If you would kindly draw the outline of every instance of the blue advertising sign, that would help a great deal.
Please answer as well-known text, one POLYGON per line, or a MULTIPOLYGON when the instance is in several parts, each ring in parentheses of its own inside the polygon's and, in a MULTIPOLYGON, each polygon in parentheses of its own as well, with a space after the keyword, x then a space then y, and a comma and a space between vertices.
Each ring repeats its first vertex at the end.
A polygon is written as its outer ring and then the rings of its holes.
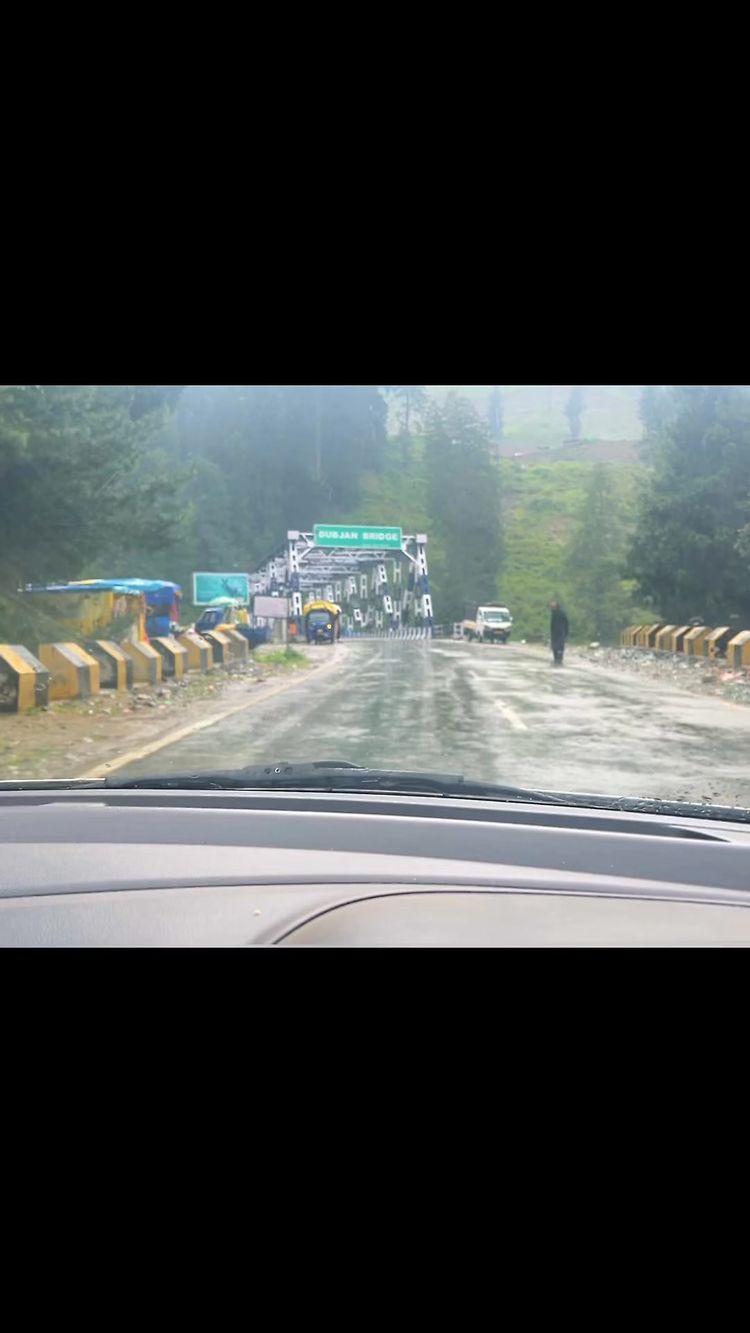
POLYGON ((250 576, 245 574, 231 573, 194 573, 193 578, 193 606, 209 606, 220 599, 233 599, 248 607, 250 601, 250 576))

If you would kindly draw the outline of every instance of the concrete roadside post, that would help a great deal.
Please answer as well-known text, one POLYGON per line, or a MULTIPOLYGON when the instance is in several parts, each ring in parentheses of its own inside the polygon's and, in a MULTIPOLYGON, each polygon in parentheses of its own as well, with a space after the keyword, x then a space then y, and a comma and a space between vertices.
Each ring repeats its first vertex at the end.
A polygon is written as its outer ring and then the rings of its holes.
POLYGON ((100 693, 100 671, 99 662, 76 643, 66 643, 41 644, 39 648, 39 659, 50 673, 50 699, 54 701, 87 698, 100 693))
POLYGON ((668 625, 660 630, 656 636, 655 641, 655 647, 657 652, 666 652, 671 651, 672 635, 677 627, 673 625, 668 625))
POLYGON ((107 640, 96 640, 87 642, 87 651, 98 661, 100 670, 100 684, 102 689, 125 690, 132 687, 134 679, 134 667, 132 661, 118 644, 107 640))
POLYGON ((691 625, 686 625, 678 628, 673 634, 671 638, 671 651, 676 654, 684 652, 684 643, 685 637, 691 629, 691 625))
POLYGON ((163 676, 161 655, 148 643, 143 641, 124 640, 121 645, 123 651, 133 664, 133 678, 135 682, 154 686, 161 685, 163 676))
POLYGON ((186 649, 174 638, 170 636, 158 636, 152 638, 151 643, 162 659, 162 677, 182 680, 188 669, 188 654, 186 649))
POLYGON ((27 712, 38 707, 48 707, 50 699, 50 674, 47 668, 23 646, 0 644, 0 712, 27 712))
POLYGON ((727 648, 727 656, 729 665, 735 670, 746 669, 750 667, 750 631, 743 631, 730 641, 727 648))
POLYGON ((714 629, 703 641, 703 656, 712 660, 716 660, 724 655, 727 645, 734 636, 733 630, 727 626, 714 629))
POLYGON ((178 641, 188 654, 188 669, 194 671, 208 672, 213 670, 214 664, 212 647, 204 638, 192 630, 187 630, 178 636, 178 641))

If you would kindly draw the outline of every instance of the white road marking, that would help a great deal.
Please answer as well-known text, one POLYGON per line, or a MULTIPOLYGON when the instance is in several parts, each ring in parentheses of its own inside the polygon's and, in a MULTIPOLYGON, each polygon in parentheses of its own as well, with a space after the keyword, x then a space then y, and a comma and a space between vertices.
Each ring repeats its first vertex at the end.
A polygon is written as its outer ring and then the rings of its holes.
POLYGON ((495 700, 496 705, 512 729, 519 732, 528 730, 527 726, 512 707, 503 701, 495 700))

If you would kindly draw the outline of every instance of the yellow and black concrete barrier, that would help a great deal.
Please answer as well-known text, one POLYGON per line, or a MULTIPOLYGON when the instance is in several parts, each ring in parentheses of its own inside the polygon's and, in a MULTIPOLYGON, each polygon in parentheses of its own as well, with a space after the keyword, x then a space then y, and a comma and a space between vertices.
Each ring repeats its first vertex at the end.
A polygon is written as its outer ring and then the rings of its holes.
POLYGON ((727 656, 729 665, 736 670, 750 667, 750 631, 743 631, 735 636, 727 646, 727 656))
POLYGON ((729 627, 720 627, 710 632, 703 641, 703 656, 714 660, 723 656, 726 648, 736 632, 729 627))
POLYGON ((688 625, 677 628, 673 633, 671 637, 671 651, 674 653, 680 653, 684 651, 684 643, 685 637, 689 632, 692 627, 688 625))
POLYGON ((229 666, 232 660, 232 644, 226 632, 221 630, 204 631, 202 636, 212 648, 214 660, 218 665, 229 666))
POLYGON ((648 649, 654 647, 657 634, 662 628, 661 624, 653 624, 655 625, 646 626, 641 629, 637 636, 637 646, 648 649))
POLYGON ((50 673, 43 663, 24 647, 17 645, 0 645, 0 712, 26 712, 38 707, 47 707, 50 700, 50 673))
POLYGON ((230 641, 232 660, 236 662, 246 663, 249 659, 250 653, 250 646, 248 640, 242 635, 232 628, 226 628, 222 631, 230 641))
POLYGON ((673 625, 667 625, 657 633, 654 644, 656 651, 665 652, 672 651, 672 636, 677 627, 673 625))
POLYGON ((175 638, 167 636, 159 636, 151 639, 151 644, 161 656, 163 676, 172 679, 181 680, 188 671, 188 652, 175 638))
POLYGON ((39 648, 39 659, 50 673, 50 700, 55 701, 87 698, 100 693, 100 673, 98 661, 76 643, 62 643, 42 644, 39 648))
POLYGON ((121 644, 123 651, 133 664, 133 678, 135 683, 143 683, 153 685, 161 685, 163 673, 161 656, 150 644, 142 641, 136 642, 126 640, 121 644))
POLYGON ((703 643, 706 637, 712 632, 709 627, 701 626, 695 626, 689 630, 684 637, 683 648, 684 653, 688 656, 703 656, 703 643))
POLYGON ((178 641, 188 654, 188 670, 207 672, 213 670, 214 664, 212 647, 204 638, 193 630, 187 630, 178 636, 178 641))
POLYGON ((87 651, 99 662, 101 689, 125 690, 131 688, 134 681, 134 664, 121 647, 113 641, 103 640, 87 642, 87 651))

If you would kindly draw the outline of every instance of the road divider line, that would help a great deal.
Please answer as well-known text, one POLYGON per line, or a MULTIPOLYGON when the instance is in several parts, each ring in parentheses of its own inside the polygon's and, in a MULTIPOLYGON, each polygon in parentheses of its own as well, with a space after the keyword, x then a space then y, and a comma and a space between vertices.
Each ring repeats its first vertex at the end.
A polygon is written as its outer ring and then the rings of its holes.
POLYGON ((316 676, 331 670, 336 663, 336 654, 332 660, 318 666, 313 666, 310 672, 300 672, 298 676, 268 689, 262 689, 250 699, 178 729, 155 741, 101 764, 81 776, 81 780, 92 781, 102 779, 127 766, 169 747, 190 736, 224 721, 231 717, 248 710, 316 676))
POLYGON ((525 732, 529 730, 528 726, 524 723, 515 710, 509 705, 502 701, 496 700, 495 703, 505 719, 513 730, 519 732, 525 732))

